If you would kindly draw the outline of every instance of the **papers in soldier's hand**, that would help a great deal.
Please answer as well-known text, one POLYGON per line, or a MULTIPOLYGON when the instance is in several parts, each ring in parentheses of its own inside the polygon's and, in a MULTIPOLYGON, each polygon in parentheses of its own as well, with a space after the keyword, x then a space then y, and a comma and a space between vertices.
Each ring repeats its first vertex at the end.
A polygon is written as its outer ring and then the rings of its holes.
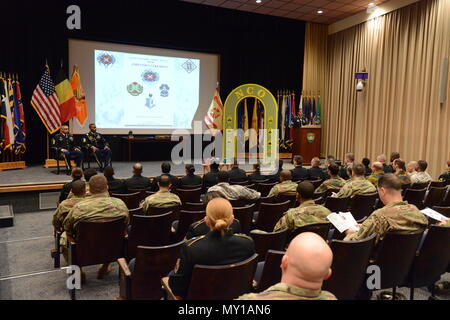
POLYGON ((448 218, 436 211, 428 207, 420 211, 427 216, 435 220, 440 221, 448 220, 448 218))
POLYGON ((327 216, 327 218, 334 226, 341 233, 349 229, 352 229, 356 231, 359 230, 358 225, 357 227, 357 222, 354 218, 350 212, 338 213, 334 213, 334 212, 327 216))

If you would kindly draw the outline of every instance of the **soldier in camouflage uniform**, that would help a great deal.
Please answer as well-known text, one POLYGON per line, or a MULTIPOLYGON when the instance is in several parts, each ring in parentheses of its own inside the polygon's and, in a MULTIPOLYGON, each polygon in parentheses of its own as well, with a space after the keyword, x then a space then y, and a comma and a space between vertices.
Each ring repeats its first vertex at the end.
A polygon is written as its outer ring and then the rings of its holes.
MULTIPOLYGON (((85 197, 89 197, 91 194, 89 190, 89 182, 90 178, 96 175, 97 175, 97 171, 95 169, 91 168, 84 170, 84 172, 83 174, 86 182, 85 183, 85 188, 86 192, 85 193, 85 197)), ((73 195, 72 191, 70 191, 67 197, 67 199, 71 199, 74 195, 73 195)))
POLYGON ((83 146, 95 153, 100 163, 104 168, 109 165, 112 156, 112 152, 110 148, 109 144, 103 136, 97 132, 96 124, 90 124, 89 126, 90 132, 86 134, 83 138, 83 146))
POLYGON ((352 197, 357 194, 370 194, 376 192, 376 188, 372 183, 365 179, 364 175, 365 173, 365 166, 359 163, 355 163, 352 168, 352 179, 348 181, 341 189, 337 194, 336 197, 340 198, 345 197, 352 197))
POLYGON ((292 182, 292 175, 291 171, 287 170, 282 170, 280 174, 280 183, 274 186, 273 186, 268 195, 268 197, 276 196, 280 194, 296 194, 297 184, 298 183, 292 182))
POLYGON ((290 244, 281 262, 282 275, 281 282, 274 285, 260 293, 250 293, 239 297, 238 300, 336 300, 336 298, 332 293, 321 290, 323 281, 327 279, 331 276, 332 251, 324 240, 319 236, 313 233, 305 232, 294 238, 290 244))
POLYGON ((386 174, 378 181, 378 192, 381 200, 386 206, 373 212, 359 227, 359 231, 347 230, 347 235, 344 240, 360 240, 370 236, 374 233, 378 233, 376 241, 382 240, 385 234, 390 231, 415 231, 421 228, 427 227, 428 223, 428 219, 415 206, 403 201, 401 193, 402 189, 400 180, 393 174, 386 174))
POLYGON ((416 173, 411 175, 411 182, 414 183, 427 183, 431 182, 432 178, 426 171, 428 165, 426 161, 424 160, 420 160, 416 163, 418 164, 417 171, 416 173))
POLYGON ((178 205, 181 205, 181 201, 177 194, 170 193, 171 181, 169 176, 164 175, 160 177, 159 183, 157 183, 159 187, 159 191, 154 194, 147 197, 144 201, 142 205, 144 213, 148 212, 149 208, 152 207, 166 208, 178 205))
POLYGON ((377 161, 373 163, 372 168, 372 173, 371 175, 367 177, 367 180, 371 182, 374 186, 377 186, 378 180, 384 175, 383 164, 380 162, 377 161))
POLYGON ((326 217, 331 213, 328 209, 320 205, 317 205, 312 199, 314 192, 314 188, 311 182, 305 181, 299 184, 297 188, 297 199, 299 203, 301 203, 299 207, 288 210, 277 223, 274 228, 274 232, 286 228, 291 232, 300 227, 307 225, 321 223, 329 223, 326 217))
POLYGON ((395 169, 395 174, 400 180, 403 186, 404 185, 409 185, 411 184, 411 180, 409 175, 406 171, 405 163, 406 162, 401 159, 395 159, 393 163, 394 171, 395 169))
MULTIPOLYGON (((124 228, 129 224, 129 216, 127 207, 121 199, 110 197, 108 191, 107 179, 103 176, 97 175, 90 179, 89 184, 91 196, 76 204, 70 211, 63 223, 64 229, 67 233, 69 235, 75 238, 78 226, 81 221, 90 221, 102 219, 113 219, 121 217, 125 217, 124 228)), ((106 274, 110 272, 109 264, 103 264, 99 270, 97 278, 101 279, 106 274)))
POLYGON ((321 193, 326 191, 330 189, 338 189, 342 188, 346 181, 338 175, 339 171, 339 167, 337 164, 333 163, 328 166, 328 174, 329 174, 331 178, 327 180, 326 180, 314 191, 317 193, 321 193))
POLYGON ((219 183, 209 188, 206 193, 207 198, 209 193, 213 193, 223 198, 230 200, 242 200, 257 201, 261 196, 260 192, 251 189, 244 186, 238 185, 230 185, 229 182, 230 180, 228 171, 219 171, 217 175, 217 182, 219 183))
POLYGON ((56 230, 61 231, 63 230, 63 224, 64 220, 71 209, 79 202, 85 199, 85 195, 86 191, 85 182, 80 180, 75 180, 77 181, 72 182, 72 187, 71 192, 73 193, 73 197, 71 199, 67 199, 61 202, 58 206, 54 214, 52 223, 56 230))

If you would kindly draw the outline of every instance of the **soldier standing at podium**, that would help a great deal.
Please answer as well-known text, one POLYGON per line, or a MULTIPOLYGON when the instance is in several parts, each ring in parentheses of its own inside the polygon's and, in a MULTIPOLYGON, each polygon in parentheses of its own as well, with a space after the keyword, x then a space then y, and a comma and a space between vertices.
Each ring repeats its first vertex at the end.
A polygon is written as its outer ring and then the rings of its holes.
POLYGON ((90 130, 83 139, 83 143, 86 148, 90 150, 95 154, 97 158, 100 163, 98 164, 103 164, 103 168, 109 165, 112 156, 112 152, 107 141, 101 134, 96 131, 97 129, 95 124, 90 124, 89 127, 90 130))
POLYGON ((55 147, 59 149, 65 156, 70 168, 70 160, 74 160, 76 164, 76 167, 80 167, 82 159, 82 153, 79 147, 75 145, 75 143, 73 135, 69 134, 69 129, 67 125, 62 125, 60 128, 60 133, 54 136, 55 147))

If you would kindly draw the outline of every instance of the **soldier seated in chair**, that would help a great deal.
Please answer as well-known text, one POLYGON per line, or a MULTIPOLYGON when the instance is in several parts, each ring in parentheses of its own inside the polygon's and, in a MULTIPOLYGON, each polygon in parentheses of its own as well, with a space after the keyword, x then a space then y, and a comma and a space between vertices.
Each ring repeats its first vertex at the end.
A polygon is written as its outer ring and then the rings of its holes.
POLYGON ((77 167, 81 167, 82 156, 82 152, 80 150, 79 146, 75 145, 75 143, 73 135, 69 134, 69 127, 66 125, 62 125, 60 128, 60 133, 54 136, 54 140, 55 146, 66 158, 68 167, 71 168, 70 160, 74 159, 77 167))
POLYGON ((90 132, 87 133, 83 139, 83 144, 88 150, 93 152, 97 158, 98 164, 99 162, 100 167, 104 168, 109 165, 111 160, 112 152, 107 141, 101 134, 97 132, 96 124, 90 124, 89 126, 90 132))

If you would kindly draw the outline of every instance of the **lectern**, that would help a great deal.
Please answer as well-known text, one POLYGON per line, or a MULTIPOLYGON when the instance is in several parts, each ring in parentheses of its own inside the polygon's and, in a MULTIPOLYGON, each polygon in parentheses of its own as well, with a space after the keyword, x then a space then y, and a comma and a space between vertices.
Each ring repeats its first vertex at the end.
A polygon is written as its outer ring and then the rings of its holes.
POLYGON ((293 129, 293 137, 292 156, 301 155, 304 163, 309 163, 313 157, 320 157, 321 133, 321 126, 313 125, 309 125, 293 129))

